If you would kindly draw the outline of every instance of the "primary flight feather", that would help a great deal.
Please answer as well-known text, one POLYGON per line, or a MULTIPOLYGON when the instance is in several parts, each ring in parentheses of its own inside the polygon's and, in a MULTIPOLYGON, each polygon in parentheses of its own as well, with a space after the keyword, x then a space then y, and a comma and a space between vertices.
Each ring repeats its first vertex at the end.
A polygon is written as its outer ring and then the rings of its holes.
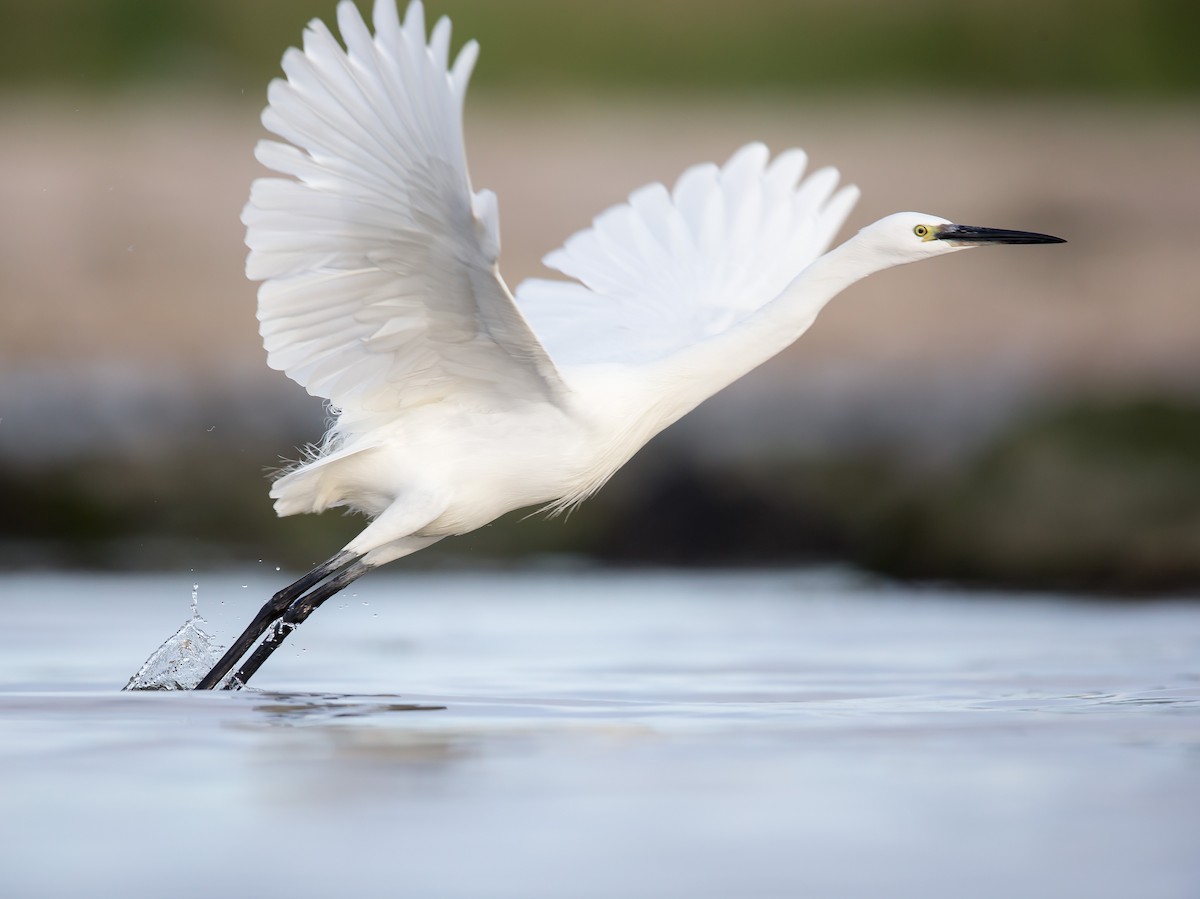
POLYGON ((401 22, 394 0, 375 0, 372 32, 350 0, 336 7, 341 43, 320 20, 307 27, 302 46, 283 55, 284 78, 271 83, 262 123, 285 142, 262 141, 256 158, 280 176, 256 180, 245 211, 248 277, 261 281, 258 315, 269 363, 333 406, 336 420, 318 449, 275 481, 271 493, 280 516, 346 506, 373 519, 344 549, 269 600, 198 688, 243 685, 288 633, 324 601, 369 569, 488 523, 508 511, 537 504, 562 509, 591 495, 657 432, 800 337, 827 301, 852 282, 891 266, 983 243, 1058 243, 1047 235, 956 225, 936 216, 905 212, 882 219, 830 253, 828 247, 858 198, 855 187, 837 188, 838 172, 828 167, 805 177, 806 156, 792 149, 773 158, 762 144, 747 144, 722 166, 706 164, 687 169, 670 190, 659 183, 640 188, 544 258, 546 265, 573 280, 529 279, 511 293, 499 271, 499 217, 495 195, 470 184, 462 131, 463 104, 479 46, 470 40, 450 62, 451 23, 442 17, 428 34, 421 2, 413 0, 401 22), (235 666, 269 627, 272 632, 235 673, 235 666))

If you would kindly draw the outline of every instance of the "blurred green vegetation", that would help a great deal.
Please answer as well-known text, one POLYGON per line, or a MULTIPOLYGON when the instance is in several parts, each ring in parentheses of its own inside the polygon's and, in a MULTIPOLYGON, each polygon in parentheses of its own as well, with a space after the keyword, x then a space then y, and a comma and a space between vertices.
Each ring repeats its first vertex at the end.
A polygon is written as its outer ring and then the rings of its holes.
MULTIPOLYGON (((737 4, 690 0, 609 0, 605 3, 558 0, 430 0, 427 15, 450 14, 459 40, 475 36, 485 47, 476 82, 480 88, 537 91, 749 90, 813 94, 847 90, 1036 95, 1053 92, 1172 97, 1195 95, 1200 87, 1200 55, 1196 50, 1200 5, 1190 0, 1010 0, 1000 3, 929 0, 743 0, 737 4)), ((0 0, 0 17, 9 40, 0 60, 0 85, 102 89, 149 85, 261 94, 266 79, 277 72, 282 50, 298 41, 303 24, 313 17, 333 20, 333 0, 0 0)))
POLYGON ((330 546, 342 544, 361 528, 362 523, 336 514, 277 520, 266 497, 267 481, 264 469, 245 460, 271 457, 213 453, 197 454, 184 451, 151 456, 81 456, 47 463, 0 466, 0 489, 20 515, 0 531, 0 567, 24 567, 42 565, 113 569, 216 565, 268 558, 275 563, 305 567, 328 556, 330 546))
POLYGON ((600 554, 609 558, 661 563, 789 562, 800 558, 845 561, 889 576, 1019 588, 1083 590, 1111 593, 1158 593, 1200 587, 1200 407, 1156 398, 1071 404, 1019 420, 978 451, 951 468, 923 472, 893 456, 881 454, 780 459, 729 469, 678 469, 626 516, 625 526, 610 530, 600 554))
MULTIPOLYGON (((526 563, 540 554, 572 554, 607 563, 692 566, 844 562, 895 577, 995 586, 1141 594, 1200 588, 1200 407, 1157 399, 1069 405, 1019 421, 957 465, 929 472, 886 453, 764 458, 742 463, 703 463, 681 456, 668 445, 653 445, 567 521, 517 512, 475 533, 442 542, 405 565, 526 563)), ((254 450, 228 455, 170 453, 151 459, 95 459, 17 470, 0 468, 0 489, 22 513, 0 519, 0 566, 69 565, 113 568, 224 565, 257 561, 303 569, 328 556, 362 526, 362 519, 332 514, 275 520, 267 499, 264 472, 245 460, 260 457, 254 450)))
POLYGON ((992 582, 1016 581, 1049 586, 1091 585, 1112 590, 1166 590, 1200 584, 1200 409, 1159 399, 1074 406, 1032 418, 1003 435, 949 483, 931 484, 927 497, 909 496, 890 530, 896 541, 878 551, 874 566, 908 576, 936 576, 992 582))

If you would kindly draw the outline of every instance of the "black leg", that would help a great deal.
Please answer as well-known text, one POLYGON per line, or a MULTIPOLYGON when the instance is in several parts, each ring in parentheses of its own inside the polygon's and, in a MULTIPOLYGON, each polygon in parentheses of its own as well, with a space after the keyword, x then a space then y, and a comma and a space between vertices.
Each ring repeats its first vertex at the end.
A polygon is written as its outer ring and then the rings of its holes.
POLYGON ((243 656, 273 622, 280 618, 298 597, 355 559, 355 554, 347 551, 341 551, 274 595, 259 611, 247 627, 216 664, 194 688, 198 690, 213 689, 225 678, 243 656))
POLYGON ((224 689, 240 689, 283 642, 304 620, 324 602, 354 581, 372 567, 357 560, 296 599, 277 620, 269 633, 234 676, 224 689))

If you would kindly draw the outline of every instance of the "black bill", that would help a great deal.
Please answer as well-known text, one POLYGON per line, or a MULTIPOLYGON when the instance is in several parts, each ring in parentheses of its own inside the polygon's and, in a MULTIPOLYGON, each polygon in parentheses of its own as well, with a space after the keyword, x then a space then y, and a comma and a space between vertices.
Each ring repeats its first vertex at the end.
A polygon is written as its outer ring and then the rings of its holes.
POLYGON ((945 240, 957 245, 1016 244, 1046 244, 1067 242, 1061 238, 1040 233, 952 224, 945 224, 935 230, 934 239, 945 240))

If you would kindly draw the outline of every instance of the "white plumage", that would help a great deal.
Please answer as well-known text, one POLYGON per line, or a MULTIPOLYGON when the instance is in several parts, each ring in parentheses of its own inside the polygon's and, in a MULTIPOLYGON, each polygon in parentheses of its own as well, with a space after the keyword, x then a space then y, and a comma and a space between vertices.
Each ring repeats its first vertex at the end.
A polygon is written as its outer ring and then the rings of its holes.
MULTIPOLYGON (((421 0, 411 2, 401 23, 393 0, 375 0, 372 34, 353 3, 343 0, 336 10, 343 46, 319 20, 306 29, 302 49, 286 51, 282 78, 271 83, 262 123, 286 142, 262 141, 256 157, 281 176, 256 180, 245 213, 248 277, 261 281, 258 314, 269 364, 332 404, 337 420, 317 452, 275 481, 271 492, 280 516, 348 505, 374 519, 343 551, 270 601, 202 686, 214 686, 261 633, 278 618, 274 641, 361 572, 530 504, 566 508, 593 493, 650 438, 708 397, 794 342, 836 292, 876 270, 984 242, 1053 242, 1047 236, 958 226, 934 216, 906 212, 884 218, 832 252, 825 252, 859 195, 829 167, 803 178, 807 157, 797 149, 770 159, 766 146, 743 146, 724 166, 698 165, 684 172, 671 191, 659 183, 641 187, 545 258, 545 264, 573 280, 530 279, 511 294, 497 268, 500 240, 496 197, 470 183, 462 135, 462 105, 479 46, 469 41, 450 63, 450 22, 439 19, 428 38, 421 0)), ((270 651, 270 639, 238 676, 244 680, 270 651)))
POLYGON ((859 195, 854 186, 834 193, 838 172, 826 167, 800 183, 807 158, 801 150, 791 150, 770 161, 767 147, 757 143, 741 148, 723 168, 707 163, 685 171, 670 193, 662 184, 652 184, 633 192, 628 201, 597 216, 592 227, 569 238, 563 247, 545 256, 545 264, 582 283, 529 279, 517 288, 518 303, 559 365, 601 361, 643 364, 664 358, 699 341, 718 335, 778 296, 799 273, 825 251, 859 195))
MULTIPOLYGON (((443 17, 427 42, 422 5, 414 1, 402 24, 390 0, 375 4, 373 36, 351 2, 338 5, 338 20, 345 50, 320 20, 309 24, 302 48, 284 54, 285 79, 272 82, 263 124, 289 144, 263 140, 256 151, 260 162, 286 177, 257 180, 245 211, 249 277, 260 280, 259 317, 269 362, 340 411, 322 453, 280 478, 272 492, 281 515, 345 505, 377 515, 398 501, 425 506, 413 530, 435 538, 476 527, 512 508, 539 503, 570 503, 591 493, 666 422, 644 422, 636 381, 651 374, 643 369, 725 332, 774 298, 827 247, 858 195, 853 187, 834 193, 838 173, 825 168, 801 182, 806 156, 794 149, 770 161, 762 144, 747 145, 724 166, 699 165, 684 173, 670 193, 660 183, 641 188, 546 257, 546 264, 578 282, 530 279, 511 295, 497 268, 500 242, 496 199, 490 191, 473 191, 467 170, 461 123, 464 97, 479 46, 470 41, 449 64, 450 23, 443 17), (596 454, 605 439, 596 429, 621 436, 620 445, 596 454), (590 395, 597 381, 608 381, 601 405, 590 395), (481 490, 505 497, 500 505, 472 494, 481 490), (624 376, 592 368, 628 365, 624 376), (463 492, 472 509, 451 509, 463 492)), ((379 534, 352 547, 381 559, 379 534)))

